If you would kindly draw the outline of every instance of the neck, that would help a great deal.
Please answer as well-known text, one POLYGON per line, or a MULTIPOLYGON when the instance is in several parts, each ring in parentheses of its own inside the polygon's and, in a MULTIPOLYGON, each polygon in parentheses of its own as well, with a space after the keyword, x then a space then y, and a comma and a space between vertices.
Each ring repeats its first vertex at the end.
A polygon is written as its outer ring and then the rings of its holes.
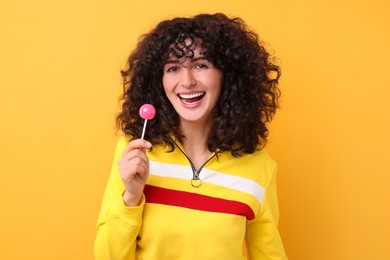
POLYGON ((190 122, 181 122, 180 127, 185 137, 183 138, 182 143, 185 152, 197 170, 209 157, 210 157, 211 153, 208 148, 208 139, 210 131, 210 124, 202 124, 190 122))

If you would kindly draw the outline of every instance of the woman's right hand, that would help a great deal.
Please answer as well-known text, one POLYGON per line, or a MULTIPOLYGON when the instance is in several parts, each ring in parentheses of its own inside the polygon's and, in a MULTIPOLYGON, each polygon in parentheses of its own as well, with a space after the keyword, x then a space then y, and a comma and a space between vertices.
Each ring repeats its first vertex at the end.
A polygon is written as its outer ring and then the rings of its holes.
POLYGON ((151 148, 151 143, 145 140, 139 139, 135 139, 130 142, 122 154, 122 155, 118 162, 118 168, 123 182, 126 190, 123 196, 123 200, 126 206, 137 206, 142 196, 145 184, 147 180, 149 173, 149 160, 145 153, 146 149, 151 148))

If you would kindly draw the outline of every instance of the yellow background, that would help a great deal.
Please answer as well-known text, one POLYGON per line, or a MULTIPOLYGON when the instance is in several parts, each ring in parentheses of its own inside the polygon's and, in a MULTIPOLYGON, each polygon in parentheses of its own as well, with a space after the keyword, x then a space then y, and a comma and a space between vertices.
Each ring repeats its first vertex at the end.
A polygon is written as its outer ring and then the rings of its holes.
POLYGON ((25 1, 0 0, 0 123, 0 259, 93 259, 92 247, 95 234, 95 225, 117 138, 114 132, 114 116, 118 109, 117 99, 121 91, 120 70, 139 35, 151 29, 159 20, 179 15, 190 15, 200 12, 223 12, 235 16, 240 16, 259 33, 269 49, 276 53, 283 71, 281 86, 283 92, 282 107, 271 127, 271 138, 268 149, 279 164, 278 179, 281 217, 280 230, 289 259, 298 260, 390 259, 389 237, 390 233, 390 137, 390 83, 389 79, 390 43, 390 8, 387 0, 257 1, 227 1, 217 0, 177 1, 71 0, 51 1, 47 0, 25 1))

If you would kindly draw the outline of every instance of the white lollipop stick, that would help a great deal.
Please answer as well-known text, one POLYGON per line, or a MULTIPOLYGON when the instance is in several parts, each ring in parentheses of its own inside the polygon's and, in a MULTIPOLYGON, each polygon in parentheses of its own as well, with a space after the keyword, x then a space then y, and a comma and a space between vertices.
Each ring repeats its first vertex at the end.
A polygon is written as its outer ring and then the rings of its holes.
POLYGON ((145 119, 143 128, 142 132, 141 139, 145 139, 144 138, 145 133, 147 122, 149 120, 145 119))

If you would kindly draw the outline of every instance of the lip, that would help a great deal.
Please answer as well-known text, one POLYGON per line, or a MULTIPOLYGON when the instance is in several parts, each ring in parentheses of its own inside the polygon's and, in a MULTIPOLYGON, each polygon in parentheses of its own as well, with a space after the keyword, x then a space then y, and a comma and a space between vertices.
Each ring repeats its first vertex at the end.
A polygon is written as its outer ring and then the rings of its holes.
POLYGON ((183 107, 190 108, 195 108, 200 106, 206 94, 206 92, 202 91, 193 92, 195 91, 188 93, 181 93, 177 94, 177 96, 179 99, 183 107), (197 100, 195 99, 200 98, 197 100))

